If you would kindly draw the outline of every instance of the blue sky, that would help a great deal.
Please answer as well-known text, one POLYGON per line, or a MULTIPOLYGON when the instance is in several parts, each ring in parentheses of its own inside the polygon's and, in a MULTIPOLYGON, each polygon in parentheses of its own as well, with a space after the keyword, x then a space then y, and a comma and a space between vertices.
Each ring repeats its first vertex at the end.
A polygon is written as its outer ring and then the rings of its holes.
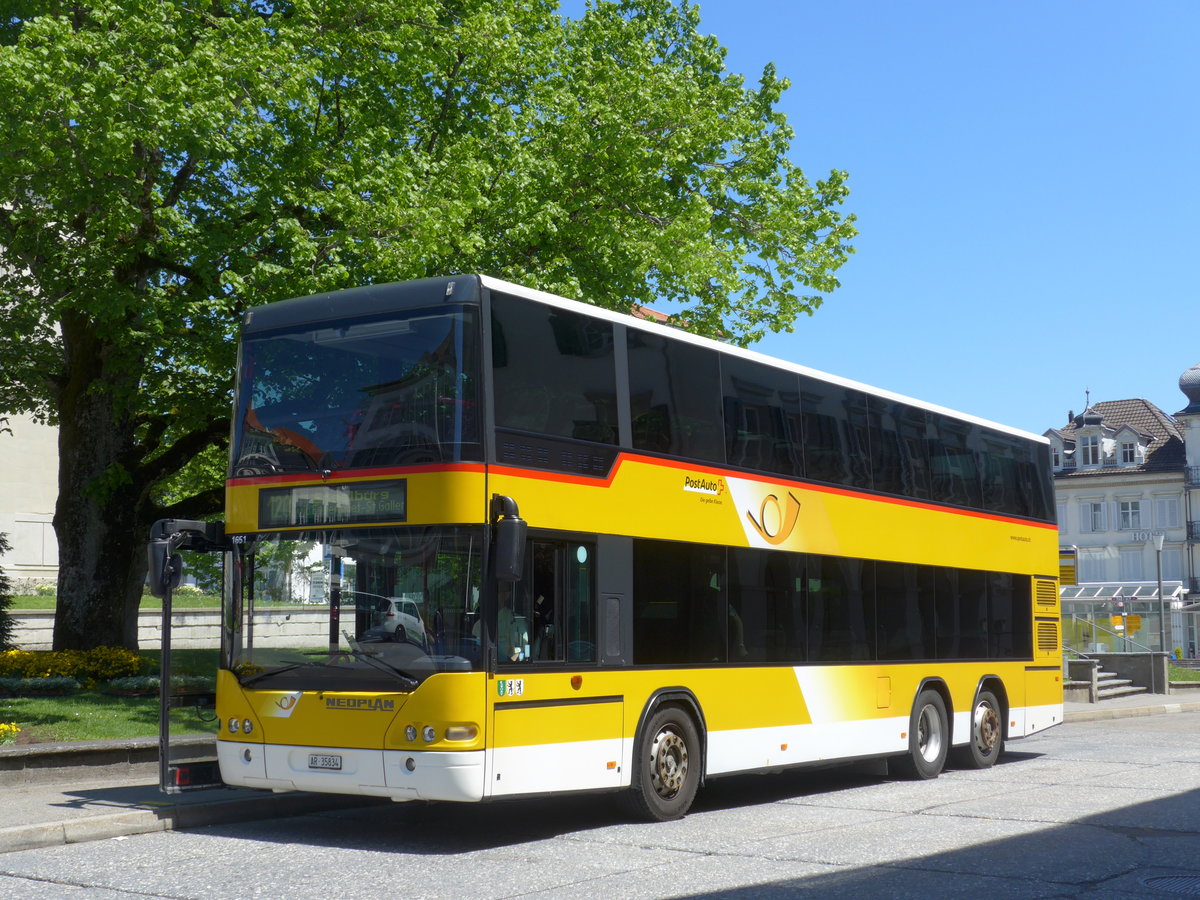
POLYGON ((1171 414, 1187 404, 1177 385, 1180 373, 1200 362, 1197 221, 1200 216, 1200 4, 1191 0, 994 2, 813 2, 809 0, 709 0, 700 4, 703 31, 717 36, 728 50, 727 67, 754 80, 768 61, 793 82, 781 105, 796 132, 791 158, 812 180, 835 168, 848 170, 851 195, 845 208, 859 216, 857 250, 839 274, 842 285, 813 317, 798 321, 795 333, 768 337, 756 350, 1038 433, 1065 424, 1068 410, 1081 411, 1087 389, 1093 401, 1144 397, 1171 414))

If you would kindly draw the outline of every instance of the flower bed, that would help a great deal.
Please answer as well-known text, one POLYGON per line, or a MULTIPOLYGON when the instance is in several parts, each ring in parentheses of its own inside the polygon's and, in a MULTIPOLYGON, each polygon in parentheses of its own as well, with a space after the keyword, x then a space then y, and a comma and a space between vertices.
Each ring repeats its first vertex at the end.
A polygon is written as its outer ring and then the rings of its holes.
POLYGON ((50 677, 20 678, 0 677, 0 695, 17 696, 65 696, 77 693, 81 688, 80 682, 71 678, 60 676, 48 676, 50 677))
POLYGON ((74 679, 87 690, 113 678, 139 676, 154 664, 134 652, 123 648, 103 647, 84 651, 73 650, 57 651, 31 651, 13 650, 0 653, 0 678, 24 680, 58 678, 74 679))

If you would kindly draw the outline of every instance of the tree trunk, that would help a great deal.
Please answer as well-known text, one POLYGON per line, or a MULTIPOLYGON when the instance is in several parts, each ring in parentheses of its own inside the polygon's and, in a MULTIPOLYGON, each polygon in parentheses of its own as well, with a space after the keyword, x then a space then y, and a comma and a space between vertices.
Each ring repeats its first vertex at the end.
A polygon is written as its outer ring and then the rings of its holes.
MULTIPOLYGON (((54 650, 115 646, 137 650, 137 614, 146 567, 145 550, 149 524, 139 512, 142 505, 135 485, 126 480, 115 485, 121 452, 127 441, 111 423, 89 415, 69 428, 64 421, 60 431, 60 487, 54 520, 60 559, 57 608, 53 644, 54 650)), ((98 414, 103 403, 87 403, 98 414)))
POLYGON ((146 490, 128 469, 138 458, 131 420, 113 395, 130 381, 127 373, 114 379, 104 368, 110 349, 93 334, 85 321, 64 319, 62 332, 66 366, 59 407, 59 491, 54 519, 59 548, 58 596, 53 643, 54 650, 117 646, 137 650, 137 614, 146 567, 145 548, 150 522, 146 490))

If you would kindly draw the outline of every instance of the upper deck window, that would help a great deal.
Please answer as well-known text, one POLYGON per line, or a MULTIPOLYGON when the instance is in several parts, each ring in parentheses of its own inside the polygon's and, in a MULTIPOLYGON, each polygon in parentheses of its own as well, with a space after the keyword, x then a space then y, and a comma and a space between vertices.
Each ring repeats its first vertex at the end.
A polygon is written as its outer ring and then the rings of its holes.
POLYGON ((722 360, 724 419, 727 461, 732 465, 790 475, 803 475, 803 451, 800 401, 797 376, 786 371, 746 360, 731 355, 722 360))
POLYGON ((715 351, 634 328, 628 330, 630 400, 634 448, 709 461, 724 462, 725 447, 719 358, 715 351))
POLYGON ((544 435, 609 444, 618 443, 616 380, 612 325, 605 321, 496 293, 492 297, 492 344, 496 426, 544 435))
POLYGON ((247 337, 243 343, 232 475, 247 476, 482 459, 477 394, 478 360, 475 314, 472 308, 449 306, 328 322, 247 337))

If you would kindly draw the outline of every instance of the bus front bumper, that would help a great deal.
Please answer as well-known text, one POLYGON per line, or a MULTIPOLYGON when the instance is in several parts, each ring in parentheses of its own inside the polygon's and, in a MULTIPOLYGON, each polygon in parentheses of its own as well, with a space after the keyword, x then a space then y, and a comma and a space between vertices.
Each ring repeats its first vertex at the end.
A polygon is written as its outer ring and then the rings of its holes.
POLYGON ((305 791, 388 797, 396 801, 415 800, 479 801, 483 796, 484 776, 484 752, 391 751, 307 746, 287 746, 219 740, 217 750, 222 779, 227 785, 281 791, 305 791))

